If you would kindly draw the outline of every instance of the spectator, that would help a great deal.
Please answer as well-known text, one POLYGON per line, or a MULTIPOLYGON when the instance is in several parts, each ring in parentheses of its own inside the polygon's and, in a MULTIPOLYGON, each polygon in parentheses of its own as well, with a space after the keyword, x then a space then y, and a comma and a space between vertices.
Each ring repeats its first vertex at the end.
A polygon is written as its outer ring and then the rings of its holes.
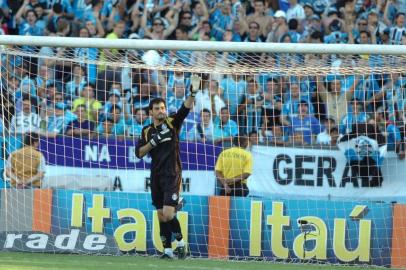
POLYGON ((331 117, 337 122, 341 120, 347 111, 347 102, 352 99, 353 94, 357 85, 359 81, 359 77, 355 78, 355 79, 349 89, 345 91, 342 88, 341 82, 338 77, 334 77, 330 83, 328 87, 329 91, 327 91, 323 83, 321 78, 317 78, 317 91, 322 100, 326 105, 326 117, 331 117))
POLYGON ((188 36, 193 27, 192 23, 192 19, 193 17, 192 12, 188 11, 182 11, 180 18, 179 26, 183 26, 185 30, 186 29, 188 33, 188 36))
POLYGON ((263 0, 255 0, 254 3, 254 13, 250 14, 246 19, 246 23, 250 26, 252 22, 255 22, 259 27, 259 35, 265 38, 271 29, 273 20, 272 17, 267 14, 266 15, 266 10, 265 1, 263 0))
POLYGON ((115 132, 114 128, 115 124, 113 119, 107 118, 109 119, 105 119, 102 123, 101 122, 97 128, 98 135, 101 137, 110 138, 115 138, 120 139, 115 132))
MULTIPOLYGON (((114 75, 115 69, 112 67, 107 70, 106 69, 106 63, 110 60, 114 59, 115 57, 119 56, 119 50, 115 49, 103 49, 99 57, 99 60, 102 64, 99 65, 98 70, 99 74, 98 75, 98 79, 104 81, 106 80, 115 81, 109 78, 114 78, 114 75)), ((118 21, 118 22, 114 24, 114 26, 113 31, 106 36, 106 39, 119 39, 123 37, 125 30, 125 22, 123 21, 118 21)))
POLYGON ((340 126, 339 130, 341 134, 347 134, 352 132, 352 128, 354 124, 361 123, 366 123, 369 119, 369 117, 364 108, 364 104, 356 99, 353 99, 351 103, 351 110, 341 119, 340 126))
POLYGON ((27 133, 32 132, 39 132, 40 124, 40 119, 39 115, 35 111, 35 107, 36 103, 32 102, 35 100, 28 95, 24 95, 22 99, 22 111, 15 114, 11 119, 10 132, 13 137, 17 135, 21 136, 27 133))
POLYGON ((236 74, 230 74, 221 80, 220 87, 224 91, 223 94, 224 100, 229 108, 229 112, 234 120, 238 119, 237 118, 237 113, 238 105, 241 104, 243 95, 245 94, 245 90, 247 86, 247 84, 243 76, 236 74))
POLYGON ((176 81, 174 86, 173 91, 168 91, 166 97, 168 113, 171 114, 171 113, 175 113, 178 109, 183 103, 185 99, 186 92, 186 88, 184 82, 180 81, 176 81))
POLYGON ((156 95, 154 94, 155 88, 153 85, 146 83, 142 83, 137 94, 134 98, 134 106, 137 108, 141 108, 146 110, 147 112, 150 100, 154 98, 156 95))
POLYGON ((38 97, 42 97, 44 92, 46 88, 47 87, 53 84, 54 84, 54 72, 51 70, 46 66, 39 66, 38 69, 38 74, 35 79, 35 87, 37 91, 37 95, 38 97))
POLYGON ((298 31, 299 24, 297 19, 291 19, 290 21, 289 19, 288 26, 289 30, 287 34, 290 36, 292 44, 293 43, 297 43, 302 40, 302 36, 301 35, 298 31))
POLYGON ((289 142, 289 138, 288 133, 282 126, 274 125, 276 126, 270 126, 265 125, 264 127, 265 131, 262 132, 263 140, 268 144, 272 146, 283 146, 287 143, 289 142))
POLYGON ((231 29, 233 23, 234 17, 231 12, 231 3, 229 0, 225 0, 223 1, 218 3, 215 8, 214 12, 212 13, 210 18, 210 22, 213 28, 213 32, 212 34, 215 38, 218 41, 222 41, 223 35, 225 30, 227 29, 231 29))
MULTIPOLYGON (((87 63, 89 60, 92 61, 98 60, 97 59, 99 51, 97 48, 75 48, 73 52, 74 54, 75 59, 77 59, 81 66, 84 67, 87 77, 86 81, 90 83, 95 84, 96 83, 97 73, 97 65, 93 63, 87 63)), ((91 36, 89 31, 87 27, 82 27, 79 31, 79 37, 84 38, 90 38, 91 36)))
POLYGON ((324 36, 324 41, 325 43, 334 44, 340 43, 341 44, 348 43, 349 39, 349 37, 348 33, 342 31, 342 25, 340 21, 341 20, 335 19, 329 24, 328 29, 330 30, 330 34, 324 36))
POLYGON ((176 28, 178 23, 180 8, 181 10, 181 1, 176 1, 176 3, 171 10, 171 14, 174 16, 170 20, 170 25, 166 28, 164 22, 160 17, 154 17, 152 24, 152 29, 148 28, 147 23, 148 17, 150 16, 149 11, 143 13, 141 21, 141 26, 144 31, 144 36, 150 38, 154 40, 163 40, 168 38, 173 32, 176 28))
POLYGON ((269 32, 267 37, 266 42, 280 42, 282 36, 288 32, 288 27, 286 19, 286 14, 283 10, 278 10, 274 15, 275 20, 272 25, 271 31, 269 32))
POLYGON ((390 29, 389 35, 390 37, 390 44, 397 45, 401 45, 402 38, 406 35, 405 20, 405 13, 399 12, 401 13, 397 13, 395 17, 395 24, 390 29))
POLYGON ((77 118, 71 111, 67 109, 67 105, 62 101, 56 103, 54 108, 53 113, 48 114, 47 119, 46 117, 47 131, 47 136, 53 136, 60 135, 64 134, 69 123, 77 118))
POLYGON ((252 131, 248 134, 249 142, 249 144, 250 146, 259 145, 260 141, 259 135, 257 131, 254 130, 252 131))
POLYGON ((230 113, 227 107, 223 107, 220 111, 220 115, 214 120, 214 135, 215 139, 214 144, 220 143, 225 147, 230 147, 233 137, 234 137, 238 135, 238 126, 236 122, 230 119, 230 113))
POLYGON ((197 26, 199 23, 207 21, 209 18, 209 14, 206 3, 204 0, 199 0, 193 3, 192 4, 192 11, 193 9, 192 18, 192 26, 197 26))
POLYGON ((91 121, 97 121, 98 119, 99 113, 103 106, 99 101, 95 99, 94 94, 94 90, 92 86, 90 85, 86 85, 88 86, 84 87, 81 93, 81 96, 73 101, 73 110, 75 111, 78 106, 81 105, 85 105, 87 110, 87 119, 91 121))
POLYGON ((317 144, 324 145, 329 145, 333 146, 336 145, 338 138, 339 135, 338 130, 336 126, 335 120, 331 118, 326 118, 324 121, 324 131, 318 134, 317 137, 317 144))
POLYGON ((150 118, 149 118, 147 113, 145 109, 133 107, 134 117, 132 121, 131 125, 128 126, 126 134, 129 136, 136 137, 140 136, 142 131, 143 127, 150 124, 150 118))
POLYGON ((7 161, 5 172, 6 176, 10 182, 13 187, 18 188, 41 188, 41 183, 45 175, 45 167, 46 163, 43 154, 38 150, 39 146, 39 138, 38 134, 33 132, 28 132, 24 138, 24 147, 11 153, 7 161))
POLYGON ((70 81, 66 83, 65 88, 65 95, 68 101, 73 102, 73 100, 79 97, 84 87, 88 84, 86 80, 86 75, 84 70, 83 67, 78 64, 75 64, 72 69, 72 77, 70 81))
POLYGON ((289 0, 290 7, 289 8, 286 13, 286 17, 287 21, 290 21, 292 19, 296 19, 300 22, 301 20, 305 19, 305 15, 304 8, 299 4, 297 0, 289 0))
POLYGON ((245 150, 249 145, 249 141, 247 137, 240 137, 236 136, 233 140, 234 147, 224 150, 220 154, 216 162, 215 171, 217 180, 221 183, 220 196, 239 196, 246 197, 249 193, 247 182, 248 177, 252 174, 253 158, 251 153, 245 150))
POLYGON ((287 94, 283 105, 282 108, 281 118, 280 121, 283 126, 289 126, 290 124, 290 118, 295 115, 299 113, 299 104, 303 102, 307 102, 308 104, 309 115, 313 113, 313 107, 310 102, 308 98, 305 94, 301 92, 299 83, 295 81, 292 81, 290 85, 290 90, 287 94))
POLYGON ((212 119, 211 111, 205 108, 201 110, 201 122, 196 123, 187 133, 186 137, 188 141, 200 142, 205 143, 213 143, 214 139, 215 139, 214 134, 214 127, 212 119))
POLYGON ((44 34, 44 28, 43 24, 39 23, 38 22, 38 16, 35 10, 29 8, 28 5, 28 1, 24 1, 24 2, 21 6, 16 15, 16 20, 19 25, 19 35, 41 36, 44 34), (23 13, 24 15, 24 20, 22 17, 23 13))
POLYGON ((387 143, 387 149, 391 151, 393 151, 397 149, 397 145, 399 145, 401 141, 401 136, 399 128, 393 122, 388 120, 388 115, 384 108, 380 107, 374 112, 373 118, 369 119, 367 123, 375 127, 375 132, 382 135, 385 139, 387 143))
MULTIPOLYGON (((177 50, 175 56, 177 61, 178 61, 184 65, 190 65, 191 55, 192 57, 192 51, 183 50, 179 50, 178 52, 177 50)), ((177 28, 176 29, 175 34, 176 40, 182 41, 186 41, 189 40, 189 36, 188 32, 189 32, 187 27, 183 25, 182 25, 177 28)))
POLYGON ((262 125, 262 107, 264 103, 264 98, 257 83, 254 78, 248 78, 247 81, 248 89, 247 94, 244 95, 238 111, 239 118, 240 130, 242 134, 248 134, 252 131, 259 130, 262 125))
POLYGON ((66 129, 66 135, 75 137, 84 138, 91 138, 95 135, 94 132, 94 122, 88 120, 87 117, 87 110, 85 105, 79 105, 76 109, 75 113, 76 113, 77 118, 69 123, 66 129))
POLYGON ((278 93, 279 89, 279 83, 277 79, 272 77, 267 79, 267 85, 266 89, 264 93, 264 102, 262 110, 262 124, 261 133, 263 137, 268 137, 266 134, 267 131, 272 129, 272 127, 277 125, 280 126, 281 124, 280 119, 282 107, 282 97, 281 93, 278 93))
POLYGON ((293 140, 294 143, 298 142, 304 145, 310 145, 316 141, 316 137, 321 131, 321 126, 319 120, 313 116, 309 114, 309 105, 307 101, 299 103, 298 115, 292 115, 290 122, 291 122, 290 129, 291 134, 294 139, 296 135, 300 135, 297 137, 302 137, 303 141, 297 141, 293 140))
POLYGON ((97 130, 98 134, 102 134, 107 135, 109 136, 114 134, 116 136, 123 136, 125 135, 126 125, 124 118, 122 115, 122 109, 118 106, 112 106, 111 109, 107 118, 97 126, 97 130), (112 122, 112 126, 111 127, 109 126, 112 122), (108 123, 105 122, 108 121, 108 123), (111 119, 111 123, 110 122, 111 119))
POLYGON ((225 107, 226 105, 223 99, 221 98, 222 90, 219 86, 218 81, 210 79, 204 83, 205 85, 204 90, 197 93, 195 101, 195 111, 201 111, 205 109, 209 110, 214 116, 219 116, 221 108, 225 107))

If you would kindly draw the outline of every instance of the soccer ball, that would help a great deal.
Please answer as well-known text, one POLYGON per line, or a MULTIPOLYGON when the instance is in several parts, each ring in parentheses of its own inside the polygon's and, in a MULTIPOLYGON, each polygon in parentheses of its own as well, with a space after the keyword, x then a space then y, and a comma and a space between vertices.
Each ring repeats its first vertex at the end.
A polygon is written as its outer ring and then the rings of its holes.
POLYGON ((159 54, 156 50, 147 50, 142 57, 142 60, 146 65, 151 66, 156 66, 160 64, 161 62, 161 58, 159 54))

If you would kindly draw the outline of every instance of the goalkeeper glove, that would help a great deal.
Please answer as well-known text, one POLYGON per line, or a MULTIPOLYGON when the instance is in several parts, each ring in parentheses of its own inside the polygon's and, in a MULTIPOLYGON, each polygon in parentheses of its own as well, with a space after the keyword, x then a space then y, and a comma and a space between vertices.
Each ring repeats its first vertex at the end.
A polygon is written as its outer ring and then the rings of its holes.
POLYGON ((165 129, 155 134, 150 141, 149 141, 152 146, 155 147, 159 144, 167 141, 171 141, 172 139, 172 133, 170 129, 165 129))
POLYGON ((201 79, 198 75, 192 75, 190 79, 191 79, 191 90, 190 90, 192 98, 193 97, 195 97, 197 92, 198 92, 200 87, 201 79))

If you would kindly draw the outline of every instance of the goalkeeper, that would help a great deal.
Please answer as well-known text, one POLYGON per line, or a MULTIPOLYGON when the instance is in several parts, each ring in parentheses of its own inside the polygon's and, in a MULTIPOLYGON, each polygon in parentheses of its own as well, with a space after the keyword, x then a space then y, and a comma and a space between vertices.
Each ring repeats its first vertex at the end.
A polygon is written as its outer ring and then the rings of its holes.
POLYGON ((186 250, 181 231, 180 224, 176 216, 176 211, 179 201, 179 193, 181 185, 181 165, 179 145, 179 135, 181 128, 183 122, 193 105, 195 96, 199 89, 201 80, 198 75, 191 75, 191 92, 189 96, 175 114, 168 117, 166 111, 166 103, 164 99, 160 98, 156 98, 150 101, 149 110, 152 117, 153 123, 143 128, 136 149, 136 155, 139 159, 149 153, 152 159, 151 168, 151 191, 152 203, 157 209, 160 228, 160 235, 164 248, 164 253, 161 258, 173 258, 173 252, 171 247, 172 237, 172 233, 177 241, 177 246, 178 258, 182 259, 186 257, 186 250))

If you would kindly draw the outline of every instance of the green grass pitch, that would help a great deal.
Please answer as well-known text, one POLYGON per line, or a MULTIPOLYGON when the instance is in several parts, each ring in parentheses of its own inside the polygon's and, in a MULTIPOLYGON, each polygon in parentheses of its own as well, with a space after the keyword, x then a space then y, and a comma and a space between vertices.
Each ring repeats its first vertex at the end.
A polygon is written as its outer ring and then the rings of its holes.
POLYGON ((48 270, 52 269, 59 270, 106 270, 104 269, 124 270, 137 269, 141 270, 148 269, 154 269, 161 270, 165 269, 184 270, 243 270, 247 269, 258 270, 264 269, 279 270, 314 270, 318 269, 329 270, 353 270, 368 269, 364 267, 349 267, 341 266, 286 264, 266 262, 240 261, 242 262, 201 259, 188 259, 181 261, 177 260, 167 261, 163 261, 156 257, 126 256, 100 256, 78 255, 60 255, 36 253, 0 252, 0 270, 40 270, 44 269, 48 270))

